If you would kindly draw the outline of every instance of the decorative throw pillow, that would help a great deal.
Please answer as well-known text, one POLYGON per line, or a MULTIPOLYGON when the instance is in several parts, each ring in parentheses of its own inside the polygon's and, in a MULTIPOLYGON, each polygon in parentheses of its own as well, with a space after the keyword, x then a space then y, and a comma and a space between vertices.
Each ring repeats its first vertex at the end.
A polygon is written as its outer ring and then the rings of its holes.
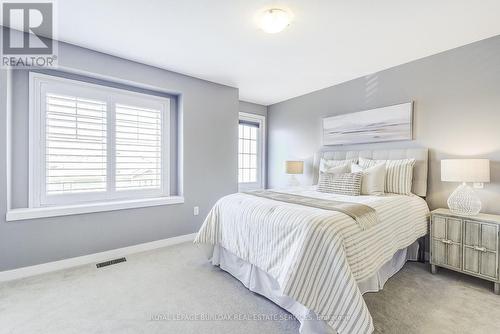
POLYGON ((351 167, 349 164, 345 164, 343 165, 339 165, 335 167, 330 167, 322 171, 320 171, 320 174, 324 173, 333 174, 338 174, 347 173, 351 172, 351 167))
POLYGON ((330 160, 323 158, 321 158, 320 162, 319 171, 322 172, 327 172, 329 168, 336 167, 346 165, 350 167, 351 163, 356 163, 358 161, 354 159, 340 160, 330 160))
POLYGON ((413 174, 413 168, 415 164, 415 159, 387 160, 375 160, 360 158, 359 161, 359 165, 366 168, 385 162, 386 163, 385 192, 390 193, 410 195, 411 194, 413 174))
POLYGON ((383 195, 385 191, 386 162, 382 163, 378 164, 371 167, 364 168, 357 164, 352 164, 351 168, 351 172, 362 172, 361 189, 361 195, 383 195))
POLYGON ((328 193, 333 193, 343 195, 356 196, 360 196, 361 187, 361 183, 362 173, 344 173, 340 174, 324 173, 320 173, 319 181, 318 186, 318 191, 328 193))

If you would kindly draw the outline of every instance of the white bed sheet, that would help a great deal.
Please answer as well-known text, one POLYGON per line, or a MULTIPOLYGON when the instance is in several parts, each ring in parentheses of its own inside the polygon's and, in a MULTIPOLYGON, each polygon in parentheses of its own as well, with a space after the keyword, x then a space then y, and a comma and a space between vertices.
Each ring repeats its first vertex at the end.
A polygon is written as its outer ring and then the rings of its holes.
MULTIPOLYGON (((309 309, 303 305, 289 297, 282 294, 279 284, 276 280, 264 271, 240 258, 230 252, 222 247, 217 245, 213 246, 212 264, 216 265, 236 278, 250 290, 267 298, 279 306, 292 314, 300 323, 300 334, 335 334, 335 331, 324 321, 318 318, 314 311, 309 309)), ((373 275, 364 280, 357 283, 362 294, 369 292, 376 292, 382 290, 386 282, 401 269, 408 260, 417 260, 418 256, 419 245, 416 240, 412 245, 396 252, 391 260, 387 262, 373 275)))

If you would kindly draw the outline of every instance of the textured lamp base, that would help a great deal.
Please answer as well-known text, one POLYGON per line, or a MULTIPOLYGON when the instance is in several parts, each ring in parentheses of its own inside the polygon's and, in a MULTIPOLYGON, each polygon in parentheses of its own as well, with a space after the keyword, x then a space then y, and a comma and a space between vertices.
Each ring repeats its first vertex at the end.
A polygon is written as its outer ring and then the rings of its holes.
POLYGON ((450 196, 447 202, 448 206, 452 212, 456 214, 467 215, 476 215, 480 212, 481 208, 481 202, 479 198, 472 188, 467 185, 463 182, 450 196))
POLYGON ((291 174, 288 185, 291 187, 296 187, 300 186, 300 183, 296 176, 293 174, 291 174))

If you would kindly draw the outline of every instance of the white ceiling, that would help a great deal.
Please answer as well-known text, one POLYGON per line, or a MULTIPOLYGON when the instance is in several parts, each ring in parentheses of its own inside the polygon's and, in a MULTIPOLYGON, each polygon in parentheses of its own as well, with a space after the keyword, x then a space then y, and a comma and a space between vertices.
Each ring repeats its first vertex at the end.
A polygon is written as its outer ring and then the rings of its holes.
POLYGON ((500 34, 500 0, 295 0, 283 1, 241 0, 63 0, 58 2, 58 32, 60 40, 114 55, 219 83, 240 88, 240 100, 268 105, 462 45, 500 34), (255 13, 274 6, 289 8, 295 15, 294 21, 284 32, 272 35, 261 32, 254 22, 255 13))

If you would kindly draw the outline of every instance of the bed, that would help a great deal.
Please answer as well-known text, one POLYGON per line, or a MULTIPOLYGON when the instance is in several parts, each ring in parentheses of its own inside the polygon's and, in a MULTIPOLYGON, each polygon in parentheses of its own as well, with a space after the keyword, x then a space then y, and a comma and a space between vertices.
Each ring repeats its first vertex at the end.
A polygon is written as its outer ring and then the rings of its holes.
POLYGON ((265 195, 242 193, 225 196, 216 203, 208 215, 196 238, 195 243, 206 244, 210 249, 212 263, 219 266, 239 280, 249 289, 266 297, 294 315, 301 322, 300 333, 372 333, 374 328, 371 316, 362 297, 362 293, 379 291, 387 280, 401 269, 408 259, 416 259, 418 248, 417 240, 426 234, 429 210, 424 198, 427 188, 427 160, 428 153, 426 149, 406 149, 378 151, 323 151, 316 155, 314 165, 314 182, 318 177, 319 158, 339 160, 362 158, 391 159, 414 158, 416 162, 413 171, 412 195, 387 194, 382 196, 349 196, 318 192, 314 186, 289 189, 278 189, 270 194, 295 199, 286 201, 265 195), (349 212, 328 210, 316 204, 332 202, 351 203, 354 207, 371 208, 377 215, 377 221, 363 221, 349 212), (297 202, 297 199, 307 199, 308 203, 297 202))

